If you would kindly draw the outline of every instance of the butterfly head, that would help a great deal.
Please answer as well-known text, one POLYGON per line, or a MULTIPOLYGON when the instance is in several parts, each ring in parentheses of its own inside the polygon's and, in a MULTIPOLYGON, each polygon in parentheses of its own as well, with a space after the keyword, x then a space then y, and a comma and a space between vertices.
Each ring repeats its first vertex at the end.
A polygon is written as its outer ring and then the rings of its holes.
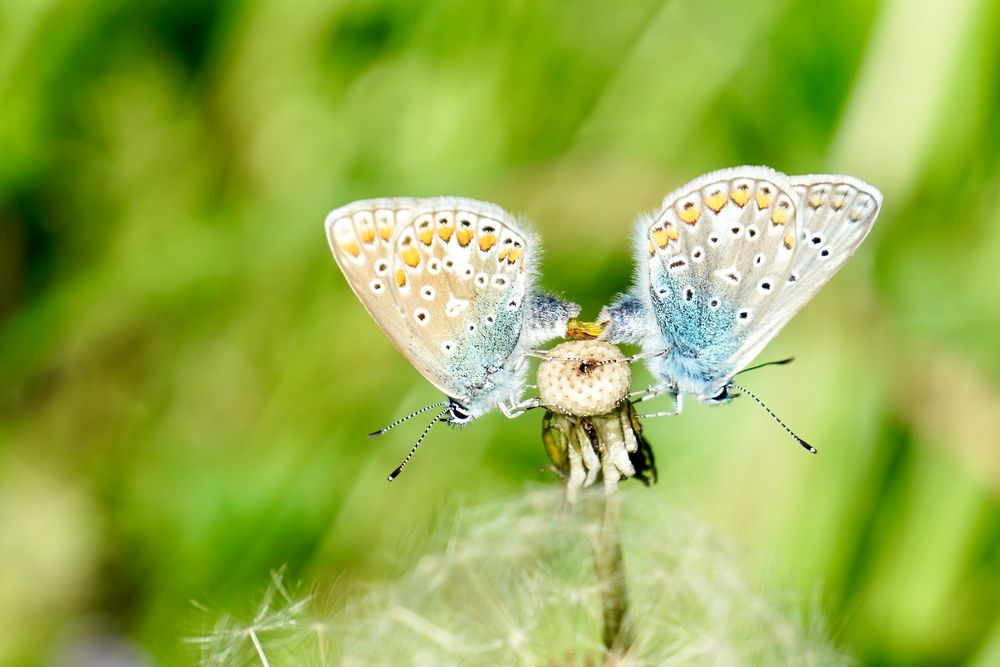
POLYGON ((698 398, 703 402, 710 405, 718 405, 730 402, 737 394, 732 391, 733 386, 730 380, 719 386, 717 385, 698 398))
POLYGON ((442 418, 443 421, 453 426, 464 426, 473 420, 476 416, 466 407, 454 398, 449 399, 445 414, 442 418))

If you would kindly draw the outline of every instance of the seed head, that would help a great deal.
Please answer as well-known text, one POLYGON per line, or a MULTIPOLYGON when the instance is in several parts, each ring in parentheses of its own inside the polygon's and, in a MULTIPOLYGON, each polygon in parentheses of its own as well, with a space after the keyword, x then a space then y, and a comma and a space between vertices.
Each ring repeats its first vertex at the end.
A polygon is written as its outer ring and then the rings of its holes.
POLYGON ((546 359, 539 366, 537 373, 537 382, 542 405, 555 412, 582 417, 607 414, 625 399, 631 383, 631 372, 628 364, 618 348, 606 342, 594 340, 575 340, 560 344, 550 350, 546 359))

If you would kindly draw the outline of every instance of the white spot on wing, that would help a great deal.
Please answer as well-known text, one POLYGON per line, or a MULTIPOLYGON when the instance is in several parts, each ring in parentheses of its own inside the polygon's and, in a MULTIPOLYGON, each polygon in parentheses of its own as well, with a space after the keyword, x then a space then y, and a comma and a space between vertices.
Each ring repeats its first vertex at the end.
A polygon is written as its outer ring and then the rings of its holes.
POLYGON ((449 317, 456 317, 466 310, 469 306, 469 301, 465 299, 459 299, 450 294, 445 307, 445 314, 449 317))
POLYGON ((735 265, 731 265, 731 266, 715 271, 714 275, 724 282, 736 285, 740 284, 743 275, 736 269, 735 265))

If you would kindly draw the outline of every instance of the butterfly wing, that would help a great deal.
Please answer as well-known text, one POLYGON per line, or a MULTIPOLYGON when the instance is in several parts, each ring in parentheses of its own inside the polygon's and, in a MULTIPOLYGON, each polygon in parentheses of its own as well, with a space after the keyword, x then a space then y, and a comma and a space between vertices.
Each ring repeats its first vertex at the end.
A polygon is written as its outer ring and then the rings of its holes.
POLYGON ((505 212, 494 206, 465 199, 443 198, 425 201, 411 222, 399 230, 391 258, 392 294, 413 334, 417 360, 425 366, 424 374, 447 394, 469 403, 491 393, 515 350, 523 327, 525 299, 528 289, 529 240, 527 236, 505 212), (427 360, 435 360, 434 368, 428 368, 427 360))
MULTIPOLYGON (((356 209, 344 207, 353 214, 346 223, 327 218, 334 255, 354 289, 374 318, 421 374, 448 396, 461 400, 474 413, 486 412, 494 403, 519 391, 524 368, 522 352, 529 346, 565 332, 566 321, 577 313, 579 308, 533 289, 538 242, 509 214, 493 204, 462 198, 444 197, 423 199, 372 200, 392 212, 396 230, 385 245, 378 243, 366 254, 364 241, 368 236, 365 215, 358 224, 356 209)), ((372 208, 371 202, 360 202, 363 212, 372 208)))
POLYGON ((778 281, 776 294, 766 314, 730 364, 736 371, 748 364, 784 326, 850 258, 868 235, 881 209, 882 195, 876 188, 856 178, 842 175, 807 175, 790 177, 790 183, 798 206, 799 224, 797 243, 789 271, 778 281))
POLYGON ((390 260, 392 241, 396 230, 412 220, 414 209, 420 204, 416 199, 385 198, 357 201, 334 210, 326 218, 325 225, 328 242, 335 259, 351 288, 378 324, 408 356, 412 343, 406 331, 398 326, 402 315, 390 292, 391 277, 390 260))
POLYGON ((779 281, 791 265, 796 238, 796 203, 785 175, 763 167, 743 167, 710 173, 667 195, 660 210, 640 224, 640 279, 636 298, 647 300, 666 349, 671 350, 667 372, 686 390, 700 393, 728 372, 732 359, 745 347, 755 327, 765 318, 777 294, 779 281))

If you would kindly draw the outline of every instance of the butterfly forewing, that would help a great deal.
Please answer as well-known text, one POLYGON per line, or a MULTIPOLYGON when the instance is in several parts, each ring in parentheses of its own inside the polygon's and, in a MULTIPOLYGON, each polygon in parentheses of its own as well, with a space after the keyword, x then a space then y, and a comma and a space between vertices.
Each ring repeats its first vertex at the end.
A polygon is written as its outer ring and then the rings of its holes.
POLYGON ((847 176, 831 175, 791 176, 791 185, 799 207, 800 228, 791 265, 779 284, 775 298, 767 318, 755 330, 733 365, 738 368, 747 364, 832 277, 854 253, 869 233, 881 207, 881 192, 866 183, 847 176))
POLYGON ((853 254, 869 233, 881 207, 881 193, 867 183, 845 176, 820 175, 792 177, 792 187, 800 202, 802 227, 800 233, 800 245, 796 252, 787 281, 788 289, 783 291, 779 301, 784 309, 794 312, 810 299, 853 254))
POLYGON ((442 198, 429 200, 417 210, 411 222, 398 230, 390 260, 392 295, 413 333, 416 349, 411 359, 426 377, 451 397, 474 400, 492 391, 515 351, 524 321, 524 305, 528 287, 529 240, 510 215, 497 207, 468 199, 442 198))
POLYGON ((353 290, 382 329, 388 330, 399 321, 400 313, 390 293, 391 275, 389 264, 393 237, 396 230, 410 221, 418 201, 411 199, 373 199, 354 202, 331 212, 325 222, 327 238, 336 261, 353 290))
POLYGON ((760 166, 715 172, 702 177, 668 195, 647 228, 645 248, 648 262, 649 295, 656 321, 668 344, 684 355, 697 358, 709 369, 722 369, 731 358, 740 351, 751 332, 768 315, 780 283, 791 265, 796 243, 797 206, 790 187, 782 174, 760 166))

